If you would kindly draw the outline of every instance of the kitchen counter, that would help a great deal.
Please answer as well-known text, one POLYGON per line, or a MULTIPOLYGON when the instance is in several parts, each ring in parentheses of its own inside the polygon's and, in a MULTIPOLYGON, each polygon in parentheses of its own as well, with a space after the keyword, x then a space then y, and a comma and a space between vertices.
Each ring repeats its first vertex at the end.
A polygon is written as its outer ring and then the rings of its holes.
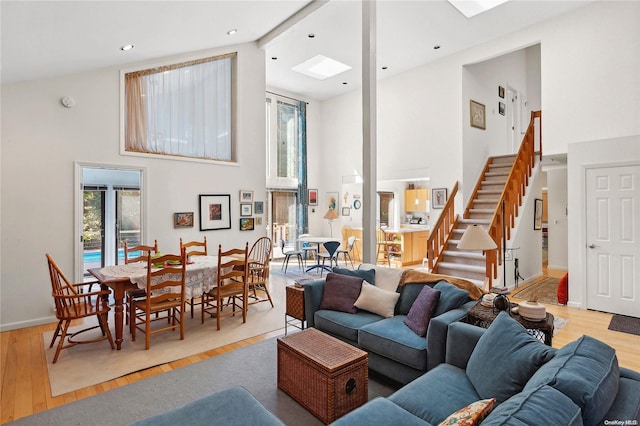
MULTIPOLYGON (((421 263, 426 254, 427 246, 427 242, 430 232, 430 227, 426 225, 416 225, 404 224, 398 229, 385 229, 386 235, 394 234, 395 248, 391 262, 397 266, 407 266, 421 263)), ((361 261, 362 245, 362 228, 347 228, 343 230, 343 248, 348 246, 347 239, 353 235, 357 238, 352 255, 354 261, 361 261)), ((378 263, 386 263, 381 254, 378 263)))

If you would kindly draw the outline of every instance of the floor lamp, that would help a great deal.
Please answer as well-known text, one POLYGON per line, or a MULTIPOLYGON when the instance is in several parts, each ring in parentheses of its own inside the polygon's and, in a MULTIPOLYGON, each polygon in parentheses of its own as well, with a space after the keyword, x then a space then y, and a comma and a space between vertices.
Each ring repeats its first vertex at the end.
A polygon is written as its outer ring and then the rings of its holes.
POLYGON ((335 210, 333 209, 329 209, 325 215, 322 218, 327 219, 330 227, 330 237, 332 237, 332 222, 339 217, 335 210))

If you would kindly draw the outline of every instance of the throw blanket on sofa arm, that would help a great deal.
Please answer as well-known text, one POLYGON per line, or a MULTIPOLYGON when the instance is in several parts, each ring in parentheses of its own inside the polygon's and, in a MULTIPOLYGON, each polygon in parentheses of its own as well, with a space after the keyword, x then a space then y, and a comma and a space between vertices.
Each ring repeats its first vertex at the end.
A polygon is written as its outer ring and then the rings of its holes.
POLYGON ((434 283, 443 280, 469 292, 469 298, 472 300, 477 300, 485 294, 482 289, 473 283, 462 278, 439 274, 426 273, 411 269, 409 269, 404 271, 400 280, 399 287, 408 284, 415 284, 434 283))

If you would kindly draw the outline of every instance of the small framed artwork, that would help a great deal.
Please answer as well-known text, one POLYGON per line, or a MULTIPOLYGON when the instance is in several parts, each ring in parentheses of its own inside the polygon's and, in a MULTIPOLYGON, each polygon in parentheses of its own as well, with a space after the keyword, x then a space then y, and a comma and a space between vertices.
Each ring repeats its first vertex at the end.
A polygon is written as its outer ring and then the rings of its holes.
POLYGON ((179 212, 174 214, 174 228, 186 228, 194 226, 194 212, 179 212))
POLYGON ((535 201, 534 212, 534 230, 541 230, 542 228, 542 224, 543 204, 543 200, 541 199, 537 199, 536 197, 535 201))
POLYGON ((442 209, 447 201, 447 188, 433 188, 432 191, 432 208, 437 209, 442 209))
POLYGON ((200 195, 199 198, 200 220, 200 230, 203 231, 210 230, 229 229, 231 228, 230 209, 230 194, 215 194, 213 195, 200 195))
POLYGON ((240 231, 247 231, 254 230, 255 225, 254 224, 254 218, 250 217, 252 218, 240 218, 240 231))
POLYGON ((500 114, 504 116, 505 114, 505 103, 501 102, 499 102, 499 114, 500 114))
POLYGON ((350 207, 342 207, 342 216, 349 216, 350 214, 350 207))
POLYGON ((337 212, 338 204, 338 193, 336 192, 327 192, 327 208, 330 210, 336 210, 337 212))
POLYGON ((318 204, 318 190, 316 189, 309 189, 308 192, 308 205, 311 206, 317 206, 318 204))
POLYGON ((263 221, 261 216, 259 216, 255 218, 255 226, 262 226, 262 223, 263 221))
POLYGON ((505 95, 505 91, 504 87, 500 86, 498 88, 498 95, 499 97, 504 99, 505 95))
POLYGON ((247 190, 240 190, 239 194, 240 202, 243 203, 252 203, 253 201, 253 191, 247 190))
POLYGON ((252 204, 248 203, 241 203, 240 206, 241 210, 240 212, 240 216, 252 216, 252 204))
POLYGON ((254 210, 255 214, 263 214, 264 212, 264 202, 260 201, 255 201, 254 204, 254 210))
POLYGON ((470 99, 470 123, 471 127, 479 128, 483 130, 486 129, 485 105, 470 99))

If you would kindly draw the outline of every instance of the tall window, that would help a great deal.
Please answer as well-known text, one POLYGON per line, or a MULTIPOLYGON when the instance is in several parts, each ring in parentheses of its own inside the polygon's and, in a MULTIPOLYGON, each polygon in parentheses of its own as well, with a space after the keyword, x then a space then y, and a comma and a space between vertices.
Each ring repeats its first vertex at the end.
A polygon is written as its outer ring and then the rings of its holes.
POLYGON ((233 133, 233 75, 236 54, 231 54, 132 72, 125 73, 124 123, 125 151, 157 154, 223 161, 236 161, 236 156, 233 133))

